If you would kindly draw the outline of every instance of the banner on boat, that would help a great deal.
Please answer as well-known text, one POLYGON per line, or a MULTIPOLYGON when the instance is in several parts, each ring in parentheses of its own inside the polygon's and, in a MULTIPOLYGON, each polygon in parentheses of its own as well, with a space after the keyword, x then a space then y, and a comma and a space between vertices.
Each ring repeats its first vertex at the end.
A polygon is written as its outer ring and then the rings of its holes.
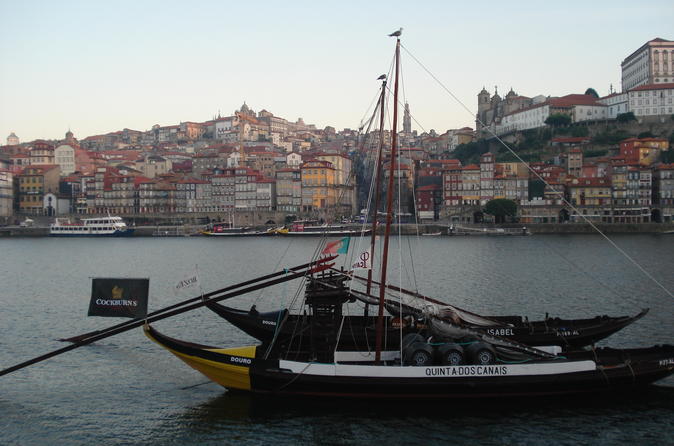
POLYGON ((88 312, 88 316, 144 318, 147 314, 149 282, 147 278, 141 279, 119 278, 93 278, 91 298, 88 312))
POLYGON ((357 256, 357 260, 352 266, 352 270, 360 269, 364 269, 368 270, 372 269, 371 258, 371 248, 369 248, 357 256))
POLYGON ((200 286, 199 278, 198 273, 195 268, 195 270, 189 274, 185 276, 178 282, 176 284, 174 288, 174 293, 178 293, 188 288, 196 286, 200 286))
POLYGON ((348 250, 350 242, 350 237, 346 237, 339 240, 327 243, 321 254, 325 255, 346 254, 348 250))

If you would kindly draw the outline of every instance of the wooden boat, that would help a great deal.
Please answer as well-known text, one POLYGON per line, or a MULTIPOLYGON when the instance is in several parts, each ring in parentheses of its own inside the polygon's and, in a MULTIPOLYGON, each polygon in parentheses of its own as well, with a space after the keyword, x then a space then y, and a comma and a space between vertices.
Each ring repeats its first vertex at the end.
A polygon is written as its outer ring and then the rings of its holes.
POLYGON ((648 348, 626 349, 602 348, 590 351, 576 351, 551 359, 540 359, 517 363, 471 364, 448 365, 441 362, 427 365, 404 365, 400 363, 399 351, 382 352, 383 363, 375 364, 372 356, 365 356, 359 353, 340 352, 329 362, 299 355, 294 359, 284 359, 277 355, 268 355, 264 345, 226 349, 190 343, 167 337, 149 325, 145 327, 146 335, 190 366, 225 388, 281 396, 308 396, 392 399, 410 399, 499 398, 507 397, 594 393, 612 393, 636 390, 674 373, 674 346, 656 346, 648 348))
POLYGON ((369 229, 352 228, 346 225, 336 224, 321 224, 317 221, 313 220, 294 221, 291 225, 273 229, 269 231, 269 235, 292 236, 318 236, 322 237, 339 236, 355 236, 366 235, 370 233, 369 229))
MULTIPOLYGON (((547 317, 543 320, 531 321, 520 316, 484 316, 495 322, 493 326, 472 328, 483 330, 487 333, 504 337, 529 345, 538 346, 557 345, 566 350, 591 345, 630 325, 647 314, 648 310, 644 310, 633 316, 599 316, 583 319, 563 319, 556 317, 547 317)), ((207 308, 259 341, 265 343, 277 336, 277 342, 309 342, 309 336, 323 336, 322 332, 311 332, 311 315, 297 314, 290 314, 287 309, 269 312, 258 312, 254 307, 250 310, 240 310, 216 303, 207 303, 207 308)), ((346 315, 343 324, 344 335, 340 340, 340 348, 362 350, 374 345, 375 335, 376 316, 346 315)), ((398 349, 400 345, 400 329, 401 317, 388 315, 384 318, 386 348, 398 349)), ((414 324, 407 324, 402 329, 403 337, 409 333, 420 333, 426 338, 432 336, 421 319, 414 318, 414 324)))
MULTIPOLYGON (((381 259, 378 306, 373 349, 355 351, 343 348, 340 341, 345 337, 343 306, 357 298, 346 284, 348 278, 324 267, 312 269, 308 275, 304 301, 308 314, 313 315, 305 329, 309 334, 306 338, 285 338, 282 330, 260 345, 227 349, 184 342, 164 335, 146 323, 145 332, 148 337, 215 382, 227 388, 271 395, 376 398, 380 399, 425 398, 432 399, 481 398, 610 392, 614 393, 637 389, 674 373, 674 345, 629 349, 562 350, 559 346, 535 347, 464 324, 462 320, 481 321, 478 315, 461 314, 459 318, 446 317, 440 312, 425 311, 423 324, 433 333, 432 343, 419 333, 408 333, 398 330, 399 349, 389 350, 385 344, 384 313, 388 283, 386 279, 389 241, 391 231, 393 194, 388 194, 386 202, 386 221, 381 259)), ((397 158, 397 136, 398 80, 401 31, 390 34, 396 37, 395 74, 390 159, 397 158)), ((387 86, 384 78, 379 106, 383 123, 387 86)), ((393 190, 395 162, 390 162, 387 190, 393 190)), ((403 318, 414 317, 414 309, 400 309, 401 327, 403 318)), ((382 161, 379 162, 375 182, 378 190, 382 161)), ((374 218, 371 241, 374 245, 377 222, 374 218)), ((381 142, 377 159, 383 160, 381 142)), ((369 284, 363 298, 370 299, 369 284)), ((380 141, 383 141, 383 125, 380 125, 380 141)), ((375 212, 379 209, 375 198, 375 212)))

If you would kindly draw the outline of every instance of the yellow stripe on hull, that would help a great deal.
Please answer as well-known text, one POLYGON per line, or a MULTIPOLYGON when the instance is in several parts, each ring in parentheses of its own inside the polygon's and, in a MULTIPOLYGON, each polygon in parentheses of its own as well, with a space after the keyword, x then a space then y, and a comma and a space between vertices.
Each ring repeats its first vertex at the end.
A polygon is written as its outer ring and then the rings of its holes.
MULTIPOLYGON (((146 335, 152 340, 160 345, 172 353, 188 365, 203 374, 208 378, 226 388, 245 390, 251 390, 249 367, 245 366, 232 365, 206 359, 192 355, 185 354, 174 350, 161 343, 146 331, 146 335)), ((256 347, 253 346, 227 349, 203 349, 207 351, 254 359, 256 347)))

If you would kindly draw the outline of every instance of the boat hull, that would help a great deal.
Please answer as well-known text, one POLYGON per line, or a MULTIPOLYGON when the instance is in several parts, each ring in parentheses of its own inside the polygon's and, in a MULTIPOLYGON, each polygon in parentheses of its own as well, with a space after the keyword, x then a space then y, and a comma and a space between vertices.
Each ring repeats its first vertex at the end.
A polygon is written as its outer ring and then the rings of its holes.
POLYGON ((370 229, 360 231, 362 230, 328 230, 320 231, 322 230, 310 231, 277 231, 270 233, 270 235, 279 236, 313 237, 327 237, 348 236, 355 237, 367 235, 371 233, 370 229))
MULTIPOLYGON (((626 316, 618 317, 600 316, 591 319, 567 320, 556 318, 548 318, 542 321, 525 322, 519 317, 489 317, 504 324, 484 329, 487 334, 502 337, 528 345, 537 346, 547 346, 556 345, 566 349, 584 347, 605 338, 627 326, 644 316, 648 309, 634 316, 626 316)), ((311 316, 297 315, 289 315, 287 310, 263 313, 238 310, 212 302, 205 305, 211 310, 251 336, 264 343, 271 341, 272 337, 277 336, 277 343, 286 344, 290 343, 303 344, 308 336, 311 316), (281 330, 276 330, 280 324, 281 330)), ((366 349, 374 345, 375 337, 376 317, 354 316, 345 316, 339 343, 341 349, 357 350, 366 349)), ((400 329, 395 325, 393 317, 385 317, 384 348, 398 349, 400 345, 400 329)), ((415 329, 404 329, 402 335, 418 331, 415 329)))
POLYGON ((121 231, 121 230, 109 232, 98 232, 80 233, 72 234, 74 233, 56 232, 50 232, 49 236, 52 237, 129 237, 134 235, 135 229, 132 228, 121 231))
POLYGON ((246 347, 239 349, 220 349, 188 343, 170 338, 147 326, 144 331, 148 337, 215 382, 229 389, 237 389, 260 394, 391 399, 444 399, 509 397, 630 391, 641 388, 674 373, 674 346, 658 346, 649 348, 617 350, 608 348, 570 353, 557 361, 533 362, 526 364, 468 365, 452 366, 410 366, 359 364, 331 364, 273 359, 264 359, 264 349, 257 347, 246 347))

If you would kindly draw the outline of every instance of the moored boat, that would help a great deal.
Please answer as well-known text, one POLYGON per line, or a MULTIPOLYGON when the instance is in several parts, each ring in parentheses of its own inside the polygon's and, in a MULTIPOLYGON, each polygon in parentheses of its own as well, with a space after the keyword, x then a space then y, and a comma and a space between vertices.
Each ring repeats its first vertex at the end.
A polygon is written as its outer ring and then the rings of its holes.
POLYGON ((399 351, 382 352, 383 363, 375 364, 372 357, 346 352, 335 354, 334 360, 327 363, 309 358, 287 359, 267 355, 265 346, 251 346, 227 349, 189 343, 165 336, 150 326, 145 326, 146 335, 190 366, 225 388, 247 391, 258 394, 391 399, 437 399, 514 397, 593 393, 624 392, 641 388, 674 373, 674 346, 656 346, 647 348, 625 349, 600 348, 592 351, 576 351, 550 359, 534 359, 520 363, 468 364, 451 365, 439 363, 415 366, 401 364, 399 351))
MULTIPOLYGON (((473 328, 484 331, 489 334, 505 337, 531 346, 560 346, 565 350, 579 348, 591 345, 630 325, 648 313, 647 308, 634 316, 609 316, 605 315, 582 319, 565 319, 547 316, 542 320, 530 321, 524 316, 484 316, 489 320, 494 321, 494 325, 473 328)), ((276 336, 276 342, 310 342, 310 336, 320 337, 325 334, 319 329, 311 330, 311 315, 299 314, 292 314, 286 309, 268 312, 259 312, 255 309, 241 310, 212 302, 205 304, 208 308, 230 323, 263 343, 269 342, 276 336)), ((345 334, 340 340, 340 347, 356 350, 363 350, 374 344, 375 336, 376 316, 348 315, 344 318, 343 327, 345 334)), ((396 349, 400 346, 399 325, 403 322, 402 337, 410 333, 419 333, 426 338, 433 335, 425 325, 423 319, 411 319, 403 320, 396 316, 389 315, 384 317, 385 337, 386 347, 396 349)))
POLYGON ((317 221, 313 220, 303 220, 301 221, 296 221, 289 225, 274 229, 269 231, 269 235, 292 236, 355 236, 366 235, 370 233, 370 229, 353 228, 346 225, 325 223, 321 224, 317 221))
POLYGON ((76 222, 71 222, 70 220, 57 218, 50 226, 49 235, 59 237, 119 237, 132 236, 135 230, 133 228, 129 228, 122 218, 117 216, 106 216, 108 217, 86 218, 76 222))
POLYGON ((257 236, 264 235, 268 235, 266 231, 259 231, 249 227, 234 227, 229 223, 213 223, 206 229, 198 232, 202 235, 208 236, 223 237, 257 236))

